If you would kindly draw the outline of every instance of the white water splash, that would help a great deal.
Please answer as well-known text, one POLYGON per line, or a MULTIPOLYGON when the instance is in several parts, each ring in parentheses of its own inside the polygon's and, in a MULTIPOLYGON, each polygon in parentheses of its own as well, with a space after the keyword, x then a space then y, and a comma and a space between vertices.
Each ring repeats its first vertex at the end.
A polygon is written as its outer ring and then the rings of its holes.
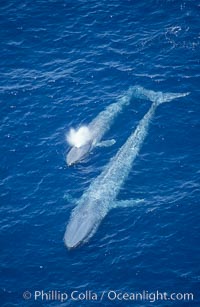
POLYGON ((76 130, 72 128, 70 130, 67 136, 66 137, 68 143, 72 146, 74 146, 78 148, 88 143, 92 138, 91 133, 88 127, 87 126, 83 126, 76 130))

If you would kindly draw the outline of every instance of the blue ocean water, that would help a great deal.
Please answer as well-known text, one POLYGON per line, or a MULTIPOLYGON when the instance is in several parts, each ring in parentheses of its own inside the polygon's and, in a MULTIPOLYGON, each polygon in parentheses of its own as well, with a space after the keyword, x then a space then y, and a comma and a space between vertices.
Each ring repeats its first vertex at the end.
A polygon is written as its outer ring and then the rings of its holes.
POLYGON ((200 197, 199 178, 200 147, 199 136, 199 80, 199 57, 200 51, 199 20, 200 2, 191 0, 107 1, 64 0, 6 1, 0 2, 0 56, 1 60, 0 93, 1 115, 0 129, 1 187, 0 228, 1 232, 0 277, 0 306, 93 306, 170 306, 200 306, 200 218, 199 201, 200 197), (119 199, 145 198, 144 204, 136 207, 112 210, 103 221, 93 238, 85 245, 69 253, 64 245, 63 236, 73 205, 69 198, 79 198, 95 177, 100 174, 104 166, 123 144, 150 106, 150 102, 135 99, 120 114, 105 137, 118 140, 112 147, 95 150, 82 163, 68 169, 65 160, 68 147, 65 137, 69 128, 88 123, 111 103, 116 101, 131 86, 137 84, 156 91, 171 92, 190 92, 189 96, 161 106, 157 111, 140 153, 119 195, 119 199), (47 292, 53 290, 70 293, 75 290, 81 292, 92 291, 101 296, 102 291, 141 292, 194 293, 194 301, 124 301, 104 299, 95 301, 89 300, 75 301, 69 298, 66 302, 34 300, 33 292, 42 290, 47 292), (24 291, 29 291, 33 296, 28 300, 23 298, 24 291))

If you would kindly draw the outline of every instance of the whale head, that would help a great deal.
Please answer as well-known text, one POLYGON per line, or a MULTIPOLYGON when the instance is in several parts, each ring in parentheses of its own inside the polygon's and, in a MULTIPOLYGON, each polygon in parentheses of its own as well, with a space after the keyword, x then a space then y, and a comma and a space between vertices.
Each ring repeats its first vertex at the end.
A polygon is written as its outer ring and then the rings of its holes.
POLYGON ((82 160, 87 154, 91 150, 92 144, 91 142, 79 147, 77 147, 73 146, 68 153, 66 157, 66 162, 68 166, 70 166, 82 160))
POLYGON ((66 231, 64 237, 64 242, 68 249, 70 250, 75 248, 79 246, 88 241, 90 237, 92 237, 98 227, 99 224, 101 219, 100 219, 98 215, 94 210, 90 210, 89 208, 84 208, 83 210, 79 210, 79 211, 75 210, 72 215, 68 225, 67 226, 66 231))

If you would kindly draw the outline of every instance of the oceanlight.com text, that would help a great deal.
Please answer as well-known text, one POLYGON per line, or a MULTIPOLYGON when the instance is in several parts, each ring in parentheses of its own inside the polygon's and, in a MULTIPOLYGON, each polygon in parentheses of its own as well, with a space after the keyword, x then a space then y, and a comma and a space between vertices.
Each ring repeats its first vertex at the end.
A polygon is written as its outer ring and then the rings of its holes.
POLYGON ((113 301, 148 301, 152 303, 156 301, 194 301, 194 293, 175 293, 161 292, 157 290, 155 292, 151 292, 146 290, 141 291, 141 292, 112 290, 104 291, 95 291, 91 290, 79 291, 75 290, 70 292, 71 291, 64 291, 52 290, 46 291, 42 290, 38 290, 31 292, 27 290, 23 294, 23 298, 26 300, 40 301, 47 302, 55 301, 64 302, 68 300, 77 301, 101 301, 106 300, 113 301))

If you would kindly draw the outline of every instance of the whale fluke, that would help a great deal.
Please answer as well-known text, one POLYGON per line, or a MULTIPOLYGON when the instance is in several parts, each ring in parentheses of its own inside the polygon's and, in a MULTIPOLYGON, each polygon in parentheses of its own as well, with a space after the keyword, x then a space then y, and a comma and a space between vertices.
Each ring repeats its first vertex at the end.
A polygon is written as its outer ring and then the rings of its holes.
POLYGON ((164 93, 159 91, 157 92, 152 90, 148 90, 140 86, 134 86, 133 88, 134 93, 134 97, 142 99, 147 99, 151 101, 157 105, 167 102, 168 102, 174 99, 186 96, 190 94, 189 92, 183 93, 174 93, 168 92, 170 93, 164 93))

